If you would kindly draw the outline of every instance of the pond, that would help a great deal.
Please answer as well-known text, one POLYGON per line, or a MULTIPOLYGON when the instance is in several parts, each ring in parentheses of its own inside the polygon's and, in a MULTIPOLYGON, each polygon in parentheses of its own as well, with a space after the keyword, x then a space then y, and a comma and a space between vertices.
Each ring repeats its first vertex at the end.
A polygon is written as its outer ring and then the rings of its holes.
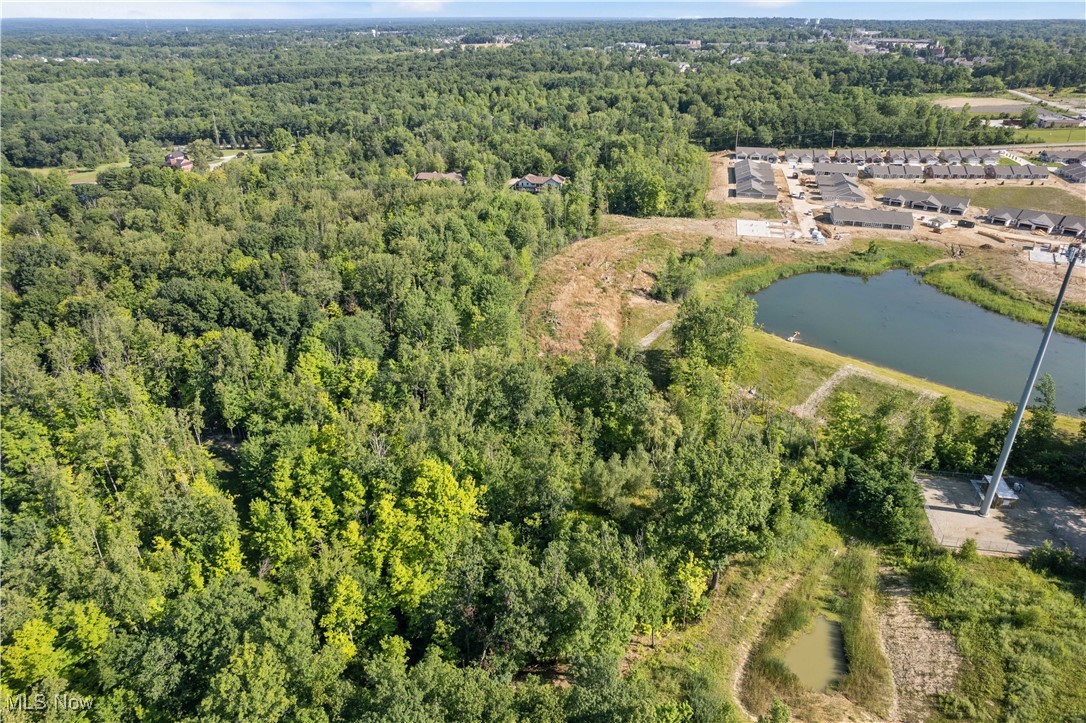
POLYGON ((839 623, 828 620, 823 614, 815 618, 813 628, 800 634, 784 654, 784 661, 804 687, 817 691, 823 691, 833 682, 845 674, 846 668, 841 629, 839 623))
MULTIPOLYGON (((1043 333, 1043 328, 1018 322, 942 293, 902 270, 867 278, 825 273, 804 274, 779 281, 753 296, 758 304, 757 321, 769 333, 786 337, 799 330, 801 342, 966 391, 1010 402, 1018 402, 1043 333)), ((1053 335, 1040 373, 1053 375, 1056 387, 1056 406, 1060 412, 1077 416, 1077 409, 1086 405, 1086 342, 1061 334, 1053 335)))

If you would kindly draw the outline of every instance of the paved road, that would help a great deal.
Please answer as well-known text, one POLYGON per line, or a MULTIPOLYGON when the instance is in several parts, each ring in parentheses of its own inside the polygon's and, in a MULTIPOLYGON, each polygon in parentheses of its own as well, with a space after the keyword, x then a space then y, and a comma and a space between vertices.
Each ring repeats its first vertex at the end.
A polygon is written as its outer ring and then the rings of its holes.
POLYGON ((1049 99, 1045 99, 1016 90, 1008 90, 1009 93, 1030 101, 1037 103, 1042 103, 1065 110, 1076 116, 1083 111, 1081 107, 1072 106, 1049 99))

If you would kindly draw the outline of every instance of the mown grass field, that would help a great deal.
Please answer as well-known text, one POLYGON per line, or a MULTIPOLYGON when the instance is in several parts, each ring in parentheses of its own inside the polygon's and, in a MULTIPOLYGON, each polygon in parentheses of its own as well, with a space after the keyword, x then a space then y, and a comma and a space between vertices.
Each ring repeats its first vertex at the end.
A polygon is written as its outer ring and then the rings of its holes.
POLYGON ((97 174, 101 171, 112 168, 125 168, 129 166, 129 162, 125 161, 121 162, 109 163, 100 165, 94 168, 71 169, 59 168, 31 168, 26 170, 35 175, 47 175, 54 171, 60 171, 66 178, 70 184, 87 183, 91 183, 96 182, 97 174))
POLYGON ((778 206, 775 202, 753 202, 747 203, 717 202, 712 204, 713 216, 719 218, 748 218, 776 220, 782 218, 778 206))
POLYGON ((1045 128, 1023 129, 1018 131, 1013 139, 1013 143, 1050 143, 1055 144, 1086 143, 1086 127, 1075 127, 1071 128, 1045 128))

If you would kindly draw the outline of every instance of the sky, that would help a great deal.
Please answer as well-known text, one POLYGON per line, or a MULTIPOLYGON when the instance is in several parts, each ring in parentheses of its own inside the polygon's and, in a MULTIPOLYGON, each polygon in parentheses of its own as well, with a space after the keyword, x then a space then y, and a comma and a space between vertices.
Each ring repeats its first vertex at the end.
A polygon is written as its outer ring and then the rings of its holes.
POLYGON ((466 18, 634 18, 655 19, 731 17, 777 17, 871 19, 1035 19, 1057 18, 1086 20, 1086 2, 1079 0, 959 0, 944 2, 921 0, 903 2, 896 0, 750 0, 728 1, 596 0, 368 0, 360 2, 313 0, 276 1, 257 0, 2 0, 0 18, 31 17, 43 18, 148 19, 367 19, 390 18, 439 19, 466 18))

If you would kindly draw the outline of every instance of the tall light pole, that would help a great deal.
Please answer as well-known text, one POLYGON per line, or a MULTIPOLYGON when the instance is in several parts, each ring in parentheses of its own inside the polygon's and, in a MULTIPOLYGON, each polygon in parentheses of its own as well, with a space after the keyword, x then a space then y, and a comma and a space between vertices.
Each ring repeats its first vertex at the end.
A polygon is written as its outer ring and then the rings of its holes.
POLYGON ((1069 285, 1077 258, 1077 249, 1073 248, 1069 252, 1068 268, 1056 301, 1048 324, 1043 335, 1040 346, 1015 415, 1010 426, 978 515, 985 517, 988 515, 1010 454, 1013 443, 1027 405, 1035 384, 1066 292, 1069 285))

